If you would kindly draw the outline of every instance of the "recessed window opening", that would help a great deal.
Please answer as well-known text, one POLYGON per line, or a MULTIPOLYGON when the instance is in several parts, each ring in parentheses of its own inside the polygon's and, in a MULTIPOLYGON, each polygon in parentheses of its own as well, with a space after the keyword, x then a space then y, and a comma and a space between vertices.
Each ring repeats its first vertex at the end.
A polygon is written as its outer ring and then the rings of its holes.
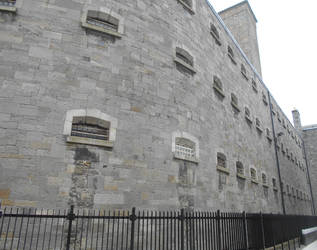
POLYGON ((218 151, 217 156, 217 166, 219 167, 226 168, 226 157, 223 153, 219 153, 218 151))
POLYGON ((73 117, 73 119, 71 131, 71 136, 75 136, 89 138, 108 141, 109 139, 109 131, 110 123, 93 117, 73 117))
POLYGON ((257 88, 257 84, 255 80, 253 78, 252 81, 252 86, 253 90, 257 93, 258 92, 257 88))
POLYGON ((248 118, 252 117, 251 116, 251 115, 250 111, 248 107, 245 107, 245 116, 248 118))
POLYGON ((256 181, 257 179, 256 172, 257 171, 253 168, 250 169, 251 180, 252 180, 256 181))
POLYGON ((231 102, 237 106, 238 106, 238 99, 235 94, 231 93, 231 102))
POLYGON ((87 23, 97 26, 102 27, 102 28, 118 32, 119 23, 119 20, 110 15, 106 13, 100 12, 98 11, 88 10, 87 15, 87 23))
POLYGON ((219 46, 221 45, 219 32, 214 24, 211 23, 210 30, 211 35, 212 35, 216 42, 219 46))
POLYGON ((223 91, 223 86, 221 80, 216 76, 214 76, 213 79, 214 86, 218 88, 219 90, 223 91))
POLYGON ((175 154, 180 157, 183 158, 195 158, 195 143, 190 140, 185 138, 177 137, 175 140, 175 154))
POLYGON ((178 47, 176 49, 176 57, 178 58, 187 64, 193 67, 193 57, 186 51, 185 50, 178 47))
POLYGON ((238 174, 243 175, 244 175, 244 168, 243 164, 239 161, 237 162, 236 163, 236 169, 238 174))
POLYGON ((245 66, 242 64, 241 65, 241 73, 246 80, 248 80, 247 73, 245 66))
POLYGON ((276 179, 274 178, 272 178, 272 182, 273 188, 277 188, 277 186, 276 179))
POLYGON ((262 173, 262 182, 263 184, 267 184, 267 178, 265 173, 262 173))
POLYGON ((192 8, 192 4, 193 6, 192 1, 193 0, 182 0, 183 2, 191 8, 192 8))

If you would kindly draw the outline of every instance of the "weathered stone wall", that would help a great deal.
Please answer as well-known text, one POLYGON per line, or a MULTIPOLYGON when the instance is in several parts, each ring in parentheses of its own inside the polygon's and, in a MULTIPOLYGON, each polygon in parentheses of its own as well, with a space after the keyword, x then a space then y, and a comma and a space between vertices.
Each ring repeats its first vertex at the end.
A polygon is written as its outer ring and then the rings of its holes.
POLYGON ((305 146, 307 157, 309 168, 310 179, 311 179, 312 190, 314 197, 315 209, 317 206, 317 196, 316 198, 317 190, 317 150, 316 152, 317 144, 317 126, 315 125, 313 126, 308 126, 303 128, 303 139, 305 143, 305 146))
MULTIPOLYGON (((72 203, 79 207, 112 208, 127 208, 132 207, 164 209, 185 207, 191 209, 221 209, 229 211, 245 211, 281 212, 281 193, 272 189, 272 177, 278 178, 273 142, 266 138, 266 127, 272 131, 269 106, 262 101, 262 93, 266 91, 205 1, 196 0, 195 13, 191 13, 175 0, 164 0, 156 2, 142 0, 132 1, 119 0, 103 1, 47 1, 17 0, 18 13, 14 14, 1 12, 0 42, 0 197, 4 205, 44 207, 65 207, 72 203), (68 137, 63 134, 67 110, 97 110, 117 119, 116 137, 112 149, 65 142, 68 137), (124 17, 124 32, 121 39, 86 30, 80 24, 82 11, 90 7, 103 6, 124 17), (187 132, 199 141, 199 158, 197 163, 176 159, 172 152, 172 135, 176 132, 187 132), (173 60, 176 46, 186 48, 194 58, 194 67, 197 73, 193 75, 180 71, 173 60), (229 174, 216 170, 217 151, 226 154, 229 174), (223 84, 225 98, 219 98, 213 88, 213 75, 218 75, 223 84), (235 165, 238 160, 244 164, 246 180, 237 178, 235 165), (210 33, 210 22, 219 29, 221 43, 220 47, 210 33), (237 112, 230 102, 231 93, 237 95, 241 112, 237 112), (259 183, 250 182, 250 167, 256 168, 259 183), (233 48, 237 65, 232 63, 227 54, 227 44, 233 48), (244 110, 245 105, 251 110, 252 125, 245 119, 244 110), (269 188, 261 185, 261 172, 266 172, 269 188), (260 119, 263 133, 255 128, 255 117, 260 119), (248 80, 240 72, 241 63, 246 65, 248 80), (258 93, 252 89, 251 77, 258 83, 258 93)), ((306 191, 306 177, 286 160, 282 163, 282 178, 306 191)), ((288 206, 288 213, 309 213, 305 202, 293 201, 288 206)), ((301 149, 289 138, 285 143, 300 155, 301 149)))

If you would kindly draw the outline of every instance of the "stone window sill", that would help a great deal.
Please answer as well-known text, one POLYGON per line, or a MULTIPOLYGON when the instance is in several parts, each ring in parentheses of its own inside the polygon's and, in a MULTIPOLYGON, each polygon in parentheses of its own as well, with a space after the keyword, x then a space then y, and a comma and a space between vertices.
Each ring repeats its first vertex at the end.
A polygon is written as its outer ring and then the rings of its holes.
POLYGON ((235 60, 234 59, 231 54, 228 53, 228 56, 233 64, 236 65, 237 64, 235 60))
POLYGON ((269 188, 269 186, 268 185, 263 183, 262 186, 265 188, 269 188))
POLYGON ((213 31, 210 31, 211 34, 215 40, 218 45, 221 46, 222 44, 218 37, 217 36, 213 31))
POLYGON ((214 90, 223 98, 225 97, 225 95, 223 91, 215 85, 213 85, 214 90))
POLYGON ((178 2, 182 4, 185 8, 187 10, 191 13, 189 14, 193 14, 191 15, 195 14, 195 12, 191 6, 190 6, 185 2, 181 0, 178 0, 178 2))
POLYGON ((257 180, 251 179, 251 183, 258 185, 259 183, 257 180))
POLYGON ((233 102, 231 102, 232 107, 236 110, 234 111, 240 112, 241 111, 237 104, 236 104, 233 102))
POLYGON ((113 142, 113 141, 98 140, 98 139, 89 138, 74 136, 67 136, 66 142, 67 141, 69 143, 73 143, 82 144, 98 146, 103 147, 112 148, 114 143, 113 142))
POLYGON ((175 159, 183 160, 195 163, 199 163, 198 159, 194 157, 185 157, 181 155, 174 153, 173 156, 175 159))
POLYGON ((190 71, 194 74, 196 73, 196 70, 190 65, 186 63, 180 59, 176 57, 174 57, 174 62, 184 67, 190 71))
POLYGON ((82 27, 89 29, 98 31, 115 37, 118 38, 122 38, 122 34, 119 33, 115 31, 111 30, 105 29, 101 27, 96 26, 92 24, 90 24, 86 22, 82 22, 82 27))
POLYGON ((237 172, 237 177, 243 180, 246 180, 248 178, 242 174, 238 173, 237 172))
POLYGON ((274 187, 273 188, 273 189, 276 193, 278 190, 278 188, 274 187))
POLYGON ((272 142, 272 138, 269 136, 267 136, 268 141, 271 142, 272 142))
POLYGON ((228 175, 230 174, 230 171, 226 168, 219 166, 217 166, 217 171, 222 172, 228 175))
POLYGON ((14 6, 6 6, 0 5, 0 11, 4 11, 11 12, 15 13, 17 10, 18 9, 14 6))

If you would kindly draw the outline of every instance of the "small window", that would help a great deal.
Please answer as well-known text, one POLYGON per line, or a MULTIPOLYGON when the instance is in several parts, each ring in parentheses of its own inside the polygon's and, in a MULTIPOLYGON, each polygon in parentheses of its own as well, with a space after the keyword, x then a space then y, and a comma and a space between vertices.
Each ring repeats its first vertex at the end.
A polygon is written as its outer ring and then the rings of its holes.
POLYGON ((73 119, 71 131, 71 136, 75 136, 80 137, 89 138, 108 141, 109 139, 109 129, 110 123, 93 117, 73 117, 73 119))
POLYGON ((282 142, 281 145, 281 150, 284 155, 286 151, 285 150, 284 144, 282 142))
POLYGON ((194 60, 192 56, 185 50, 181 48, 177 47, 176 49, 175 58, 174 56, 174 61, 184 69, 191 74, 196 73, 196 71, 194 68, 194 60))
POLYGON ((293 186, 292 189, 292 194, 295 198, 295 191, 293 186))
POLYGON ((272 178, 272 181, 273 189, 275 189, 276 191, 277 187, 277 183, 275 178, 272 178))
POLYGON ((253 79, 252 80, 252 88, 254 91, 254 92, 258 93, 258 89, 256 81, 253 79))
POLYGON ((219 46, 221 45, 219 32, 214 24, 211 23, 210 30, 211 35, 212 35, 216 42, 219 46))
POLYGON ((288 183, 286 187, 287 190, 287 194, 290 194, 290 189, 288 183))
POLYGON ((240 112, 240 109, 238 105, 238 99, 235 94, 231 93, 231 104, 233 108, 234 108, 236 112, 240 112))
POLYGON ((82 20, 82 26, 85 28, 94 30, 105 33, 112 36, 119 38, 123 37, 122 36, 123 30, 123 18, 116 14, 112 13, 108 13, 95 10, 87 10, 87 12, 84 12, 82 20))
POLYGON ((12 12, 16 12, 16 0, 0 0, 0 10, 12 12))
POLYGON ((256 129, 260 132, 262 132, 263 131, 261 126, 261 122, 260 122, 259 118, 256 118, 256 129))
POLYGON ((239 161, 237 161, 236 164, 236 170, 238 175, 244 176, 244 168, 243 164, 239 161))
POLYGON ((257 176, 256 169, 252 168, 250 168, 250 173, 251 181, 256 182, 257 182, 257 176))
POLYGON ((269 141, 273 141, 272 140, 271 132, 269 128, 266 128, 266 136, 269 141))
POLYGON ((223 91, 223 86, 221 80, 216 76, 214 76, 213 79, 213 87, 217 94, 219 94, 223 99, 225 96, 225 95, 223 91))
POLYGON ((271 108, 273 116, 274 115, 276 115, 276 113, 275 108, 273 104, 271 104, 271 108))
POLYGON ((277 112, 277 118, 280 123, 281 121, 280 114, 281 113, 277 112))
POLYGON ((234 58, 234 54, 232 49, 229 45, 228 48, 228 55, 231 60, 232 63, 237 64, 234 58))
POLYGON ((226 164, 226 157, 223 153, 219 153, 218 151, 217 156, 217 167, 225 168, 227 167, 226 164))
POLYGON ((184 8, 190 12, 192 14, 194 14, 193 1, 194 0, 178 0, 178 2, 182 4, 184 8))
POLYGON ((245 107, 245 119, 250 123, 252 123, 252 120, 250 111, 248 107, 245 107))
POLYGON ((282 123, 283 127, 286 128, 285 120, 283 118, 282 123))
POLYGON ((243 77, 247 80, 248 80, 247 73, 245 66, 242 64, 241 65, 241 73, 243 77))
POLYGON ((262 173, 262 184, 266 185, 267 183, 267 177, 265 173, 262 173))
POLYGON ((186 159, 195 159, 196 154, 195 151, 195 143, 188 139, 184 138, 177 137, 175 140, 175 154, 177 158, 186 159))
POLYGON ((262 99, 264 104, 267 105, 268 105, 267 96, 263 91, 262 94, 262 99))

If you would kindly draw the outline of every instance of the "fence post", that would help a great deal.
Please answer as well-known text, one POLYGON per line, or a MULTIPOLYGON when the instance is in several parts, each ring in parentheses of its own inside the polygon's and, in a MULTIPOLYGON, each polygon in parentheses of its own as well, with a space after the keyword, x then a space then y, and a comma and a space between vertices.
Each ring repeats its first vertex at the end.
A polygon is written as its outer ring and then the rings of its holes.
POLYGON ((261 231, 262 241, 263 245, 262 246, 264 250, 265 248, 265 239, 264 224, 263 215, 261 211, 260 213, 260 217, 261 231))
POLYGON ((182 207, 180 216, 179 218, 181 222, 181 250, 184 250, 184 207, 183 209, 182 207))
POLYGON ((221 226, 220 222, 221 224, 220 219, 221 219, 220 216, 220 210, 217 210, 216 219, 217 226, 218 236, 218 249, 221 250, 221 244, 222 246, 221 241, 221 226))
POLYGON ((130 246, 130 250, 133 250, 134 248, 134 236, 135 222, 137 218, 136 215, 136 209, 134 206, 132 209, 132 214, 130 215, 131 225, 131 233, 130 246))
POLYGON ((71 230, 72 232, 72 223, 75 218, 74 209, 74 205, 71 205, 70 211, 69 211, 67 215, 67 219, 69 220, 68 229, 67 239, 66 250, 69 250, 70 248, 71 230))
POLYGON ((243 225, 244 231, 245 245, 245 249, 249 249, 248 236, 247 221, 247 219, 245 211, 243 213, 243 225))

